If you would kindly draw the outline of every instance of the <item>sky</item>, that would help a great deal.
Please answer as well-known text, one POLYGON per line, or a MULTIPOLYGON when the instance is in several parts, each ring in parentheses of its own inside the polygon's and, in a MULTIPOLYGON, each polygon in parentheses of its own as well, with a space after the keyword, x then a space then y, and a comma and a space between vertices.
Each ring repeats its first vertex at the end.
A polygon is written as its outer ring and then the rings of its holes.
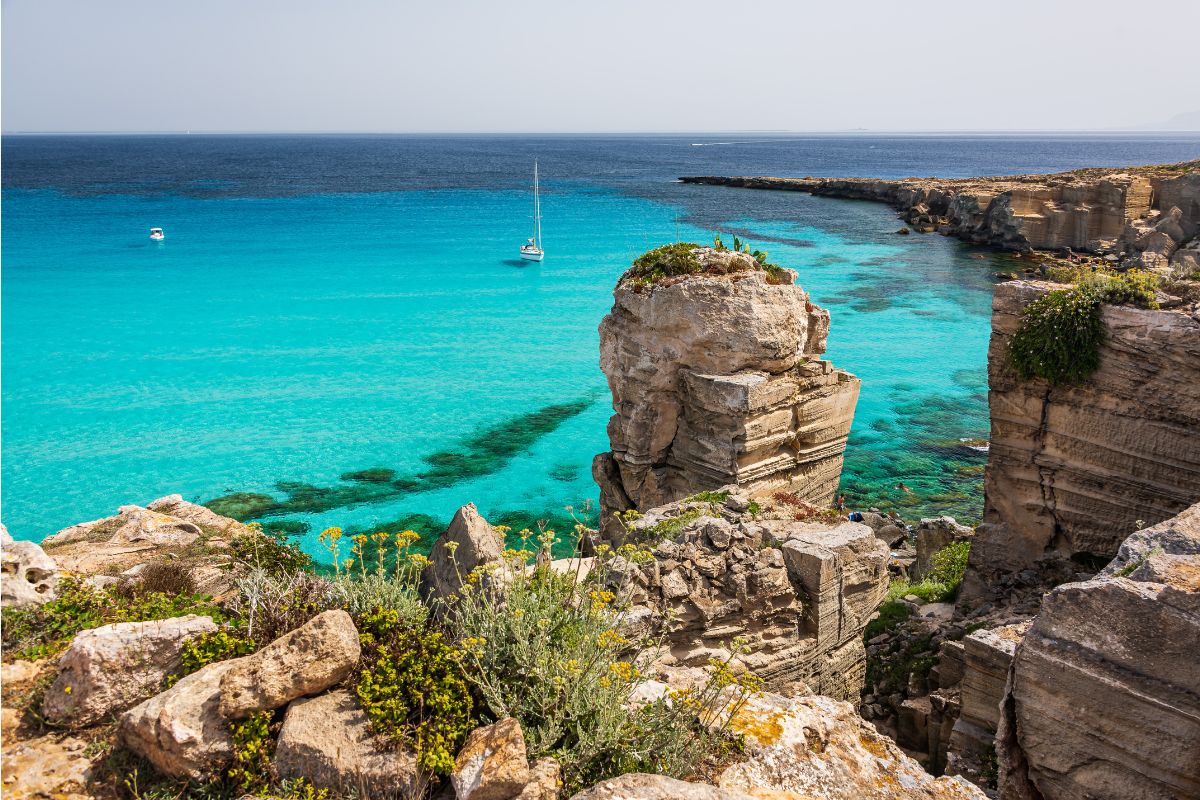
POLYGON ((1187 127, 1200 128, 1200 1, 1162 0, 1146 7, 1110 0, 1010 0, 927 5, 887 0, 687 0, 192 0, 3 0, 0 10, 0 124, 4 131, 195 131, 534 132, 1065 130, 1153 127, 1182 113, 1187 127))

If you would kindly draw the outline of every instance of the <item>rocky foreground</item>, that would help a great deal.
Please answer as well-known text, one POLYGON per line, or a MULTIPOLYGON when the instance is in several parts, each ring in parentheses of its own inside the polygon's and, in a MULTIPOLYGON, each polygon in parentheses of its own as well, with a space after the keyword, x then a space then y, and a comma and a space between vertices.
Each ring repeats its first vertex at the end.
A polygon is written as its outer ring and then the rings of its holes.
POLYGON ((920 232, 940 232, 970 241, 1018 251, 1068 249, 1107 257, 1114 263, 1156 271, 1168 276, 1184 276, 1200 270, 1200 241, 1195 240, 1200 222, 1200 160, 1177 164, 1116 169, 1089 169, 1049 175, 1026 175, 959 179, 915 178, 892 180, 853 178, 682 177, 682 182, 768 190, 807 192, 816 195, 884 202, 898 209, 904 220, 920 232))
MULTIPOLYGON (((555 532, 505 532, 465 505, 426 554, 410 552, 416 533, 321 534, 335 568, 318 575, 307 556, 275 537, 173 495, 66 529, 39 545, 3 537, 3 786, 6 799, 273 795, 290 800, 375 796, 472 800, 735 800, 1200 798, 1200 329, 1200 308, 1160 301, 1159 282, 1091 272, 1076 285, 1012 282, 996 287, 989 372, 992 425, 985 524, 973 530, 946 516, 914 524, 874 508, 849 516, 831 507, 859 382, 820 358, 830 321, 785 271, 750 253, 680 244, 650 252, 624 275, 601 331, 602 362, 614 395, 610 450, 595 461, 605 520, 599 531, 579 525, 576 555, 554 561, 555 532), (1012 340, 1047 296, 1094 315, 1095 370, 1067 382, 1017 373, 1012 340)), ((1169 171, 1143 175, 1155 197, 1187 198, 1169 171)), ((1126 203, 1137 182, 1101 172, 1091 178, 1122 186, 1126 203)))

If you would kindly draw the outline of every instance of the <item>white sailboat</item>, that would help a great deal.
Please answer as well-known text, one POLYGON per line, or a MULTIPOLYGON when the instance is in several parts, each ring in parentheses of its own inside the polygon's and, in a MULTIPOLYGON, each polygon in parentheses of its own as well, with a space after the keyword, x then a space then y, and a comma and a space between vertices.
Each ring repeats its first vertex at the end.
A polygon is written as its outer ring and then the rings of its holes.
POLYGON ((526 244, 522 245, 520 249, 521 259, 539 262, 544 259, 544 251, 542 247, 539 186, 537 162, 535 160, 533 189, 534 203, 534 213, 533 218, 534 222, 533 237, 529 238, 526 244))

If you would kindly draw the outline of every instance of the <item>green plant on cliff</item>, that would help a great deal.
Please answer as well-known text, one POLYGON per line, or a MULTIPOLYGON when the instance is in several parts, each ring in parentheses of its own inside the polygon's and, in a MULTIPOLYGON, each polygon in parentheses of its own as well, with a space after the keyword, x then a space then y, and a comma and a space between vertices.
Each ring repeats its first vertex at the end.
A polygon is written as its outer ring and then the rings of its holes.
POLYGON ((1154 295, 1160 281, 1156 275, 1138 270, 1118 274, 1102 270, 1073 269, 1054 273, 1057 279, 1076 282, 1072 288, 1052 291, 1033 301, 1025 307, 1017 330, 1009 342, 1009 352, 1013 366, 1022 380, 1045 379, 1052 385, 1077 384, 1086 381, 1100 365, 1100 350, 1105 334, 1101 311, 1104 304, 1127 305, 1153 309, 1159 307, 1154 295))

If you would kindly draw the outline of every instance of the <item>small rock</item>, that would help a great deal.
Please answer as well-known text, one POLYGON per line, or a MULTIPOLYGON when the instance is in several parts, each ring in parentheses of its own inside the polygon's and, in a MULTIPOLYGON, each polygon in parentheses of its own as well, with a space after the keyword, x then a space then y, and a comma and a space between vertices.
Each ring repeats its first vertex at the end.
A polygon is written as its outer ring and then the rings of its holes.
POLYGON ((451 779, 457 800, 509 800, 524 790, 530 779, 525 743, 520 725, 516 719, 507 717, 492 725, 478 728, 471 733, 457 756, 451 779))
POLYGON ((278 708, 297 698, 323 691, 345 679, 357 663, 361 654, 358 632, 349 614, 342 609, 325 611, 297 629, 276 640, 252 655, 237 659, 221 680, 220 712, 230 720, 242 719, 256 712, 278 708))
POLYGON ((558 761, 552 757, 546 757, 537 761, 535 765, 530 769, 530 780, 518 796, 513 800, 558 800, 562 786, 561 775, 561 767, 558 761))

